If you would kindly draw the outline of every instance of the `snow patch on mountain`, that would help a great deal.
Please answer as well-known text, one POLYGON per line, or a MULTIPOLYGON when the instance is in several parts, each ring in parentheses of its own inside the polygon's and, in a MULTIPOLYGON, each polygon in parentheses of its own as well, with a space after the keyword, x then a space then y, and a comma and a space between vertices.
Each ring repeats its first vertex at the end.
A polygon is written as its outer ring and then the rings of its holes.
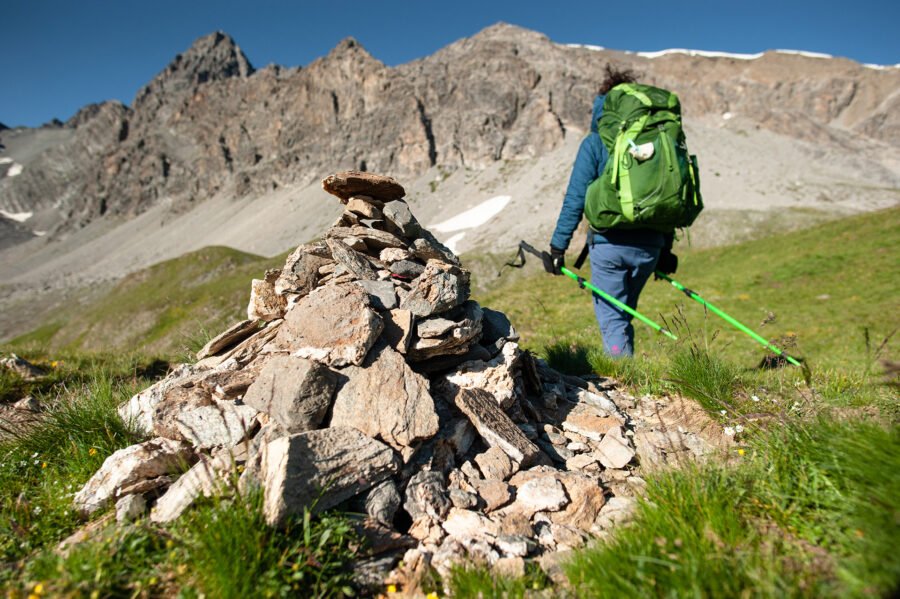
POLYGON ((601 46, 588 44, 564 44, 565 47, 572 48, 584 49, 596 51, 603 51, 607 49, 601 46))
POLYGON ((22 223, 28 220, 33 216, 33 212, 25 212, 13 213, 0 209, 0 216, 18 222, 22 223))
POLYGON ((497 196, 486 201, 447 220, 437 224, 430 225, 429 228, 435 231, 446 233, 461 231, 478 227, 486 223, 502 211, 511 200, 511 196, 497 196))
POLYGON ((697 56, 715 58, 730 58, 744 60, 754 60, 762 57, 764 53, 747 54, 712 51, 694 50, 678 48, 647 52, 634 52, 638 56, 651 59, 673 54, 682 54, 690 56, 697 56))

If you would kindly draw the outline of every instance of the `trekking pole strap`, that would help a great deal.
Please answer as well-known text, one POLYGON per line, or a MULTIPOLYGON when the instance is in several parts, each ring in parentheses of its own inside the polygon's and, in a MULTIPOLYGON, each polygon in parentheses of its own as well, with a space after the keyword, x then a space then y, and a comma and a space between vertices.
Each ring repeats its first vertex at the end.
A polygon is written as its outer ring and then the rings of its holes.
POLYGON ((703 298, 698 294, 662 272, 656 271, 658 277, 666 280, 674 287, 707 308, 712 312, 739 330, 743 332, 774 353, 783 357, 791 363, 797 366, 802 366, 800 362, 771 343, 763 337, 703 298))

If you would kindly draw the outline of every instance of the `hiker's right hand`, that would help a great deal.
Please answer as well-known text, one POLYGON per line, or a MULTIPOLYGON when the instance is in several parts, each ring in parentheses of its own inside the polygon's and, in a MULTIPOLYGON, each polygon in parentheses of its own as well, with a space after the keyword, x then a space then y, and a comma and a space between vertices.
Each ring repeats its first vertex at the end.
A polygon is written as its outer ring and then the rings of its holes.
MULTIPOLYGON (((674 274, 676 272, 678 264, 678 257, 668 248, 664 248, 660 254, 655 270, 661 273, 668 275, 674 274)), ((655 276, 656 280, 660 278, 659 276, 655 276)))
POLYGON ((555 275, 563 275, 561 270, 565 265, 564 256, 565 258, 565 251, 554 247, 550 246, 551 263, 552 267, 551 273, 555 275))

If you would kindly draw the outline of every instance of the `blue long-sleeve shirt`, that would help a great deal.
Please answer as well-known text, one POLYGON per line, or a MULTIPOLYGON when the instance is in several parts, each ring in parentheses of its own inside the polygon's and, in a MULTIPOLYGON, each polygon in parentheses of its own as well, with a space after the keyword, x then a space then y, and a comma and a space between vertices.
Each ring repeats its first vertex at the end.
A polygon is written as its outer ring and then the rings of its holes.
MULTIPOLYGON (((594 99, 590 132, 581 143, 573 167, 556 227, 551 239, 551 246, 561 250, 568 249, 571 239, 583 216, 586 192, 590 183, 601 176, 609 156, 608 151, 599 136, 596 126, 602 113, 605 96, 599 95, 594 99)), ((663 246, 667 244, 664 235, 658 232, 646 229, 632 229, 630 230, 607 230, 600 233, 594 232, 594 241, 654 246, 663 246)))

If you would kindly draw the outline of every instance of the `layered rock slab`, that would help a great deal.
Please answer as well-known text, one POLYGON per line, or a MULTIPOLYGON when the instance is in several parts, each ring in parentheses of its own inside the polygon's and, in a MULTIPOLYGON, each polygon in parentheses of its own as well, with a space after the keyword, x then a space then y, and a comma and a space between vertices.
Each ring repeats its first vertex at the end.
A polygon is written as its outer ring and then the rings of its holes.
POLYGON ((334 427, 301 433, 275 439, 264 445, 262 471, 264 482, 264 517, 270 525, 281 525, 290 516, 302 513, 305 507, 317 512, 328 509, 374 486, 397 472, 398 464, 393 451, 383 443, 367 437, 353 427, 334 427))
POLYGON ((314 359, 332 366, 360 365, 382 331, 384 324, 379 315, 371 309, 368 294, 355 284, 323 285, 301 299, 286 315, 284 322, 275 338, 276 344, 300 357, 314 359))
POLYGON ((250 385, 243 399, 244 403, 266 413, 287 431, 291 433, 305 432, 319 427, 330 407, 337 382, 337 375, 323 364, 315 361, 288 355, 278 355, 269 359, 254 382, 250 385))
POLYGON ((430 438, 437 434, 439 421, 427 379, 413 371, 407 364, 403 356, 385 344, 378 344, 360 367, 350 366, 342 369, 341 375, 347 379, 337 393, 332 412, 331 426, 350 426, 371 437, 380 439, 399 450, 412 445, 418 441, 430 438))

